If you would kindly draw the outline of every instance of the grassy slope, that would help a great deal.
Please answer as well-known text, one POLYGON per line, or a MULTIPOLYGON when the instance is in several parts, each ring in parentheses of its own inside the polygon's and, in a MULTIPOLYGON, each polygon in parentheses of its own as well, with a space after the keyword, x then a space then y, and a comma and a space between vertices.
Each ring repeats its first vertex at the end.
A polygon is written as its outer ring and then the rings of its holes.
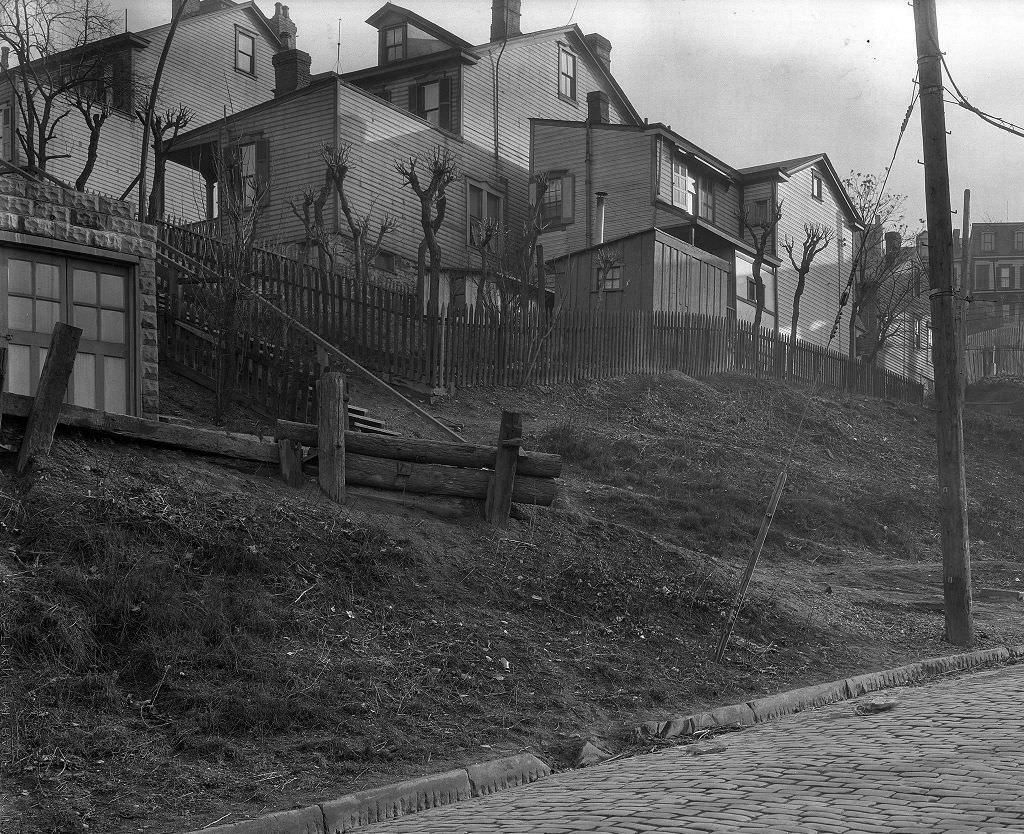
MULTIPOLYGON (((522 410, 530 444, 565 455, 566 470, 558 503, 502 530, 330 506, 313 489, 287 490, 267 470, 67 434, 32 484, 0 481, 0 582, 5 599, 0 677, 0 831, 178 831, 328 797, 411 774, 528 748, 563 764, 579 736, 597 735, 623 750, 637 721, 952 650, 942 640, 940 569, 934 511, 932 412, 865 399, 818 398, 811 401, 788 487, 737 631, 742 640, 722 667, 708 661, 732 589, 807 393, 733 376, 700 383, 677 375, 544 390, 466 392, 436 407, 472 439, 492 438, 500 405, 522 410)), ((1024 431, 1007 419, 980 415, 967 419, 975 584, 1015 588, 1023 577, 1018 552, 1024 431)), ((982 603, 977 610, 982 645, 1020 638, 1024 630, 1009 607, 982 603)), ((195 410, 186 386, 166 386, 165 408, 195 410)))

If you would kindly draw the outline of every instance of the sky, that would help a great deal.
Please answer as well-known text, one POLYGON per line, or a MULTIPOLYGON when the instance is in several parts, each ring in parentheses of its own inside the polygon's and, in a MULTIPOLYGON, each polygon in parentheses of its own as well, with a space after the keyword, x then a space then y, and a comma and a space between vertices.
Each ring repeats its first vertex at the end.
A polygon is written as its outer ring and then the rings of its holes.
MULTIPOLYGON (((641 115, 662 122, 735 168, 823 152, 827 153, 841 178, 854 171, 884 174, 911 98, 916 67, 913 9, 906 0, 522 0, 522 30, 533 31, 574 22, 586 33, 599 32, 612 42, 612 73, 641 115)), ((1024 125, 1021 70, 1024 65, 1024 2, 1020 0, 937 0, 939 39, 954 80, 973 105, 1016 124, 1024 125)), ((972 221, 1024 220, 1024 140, 982 122, 977 116, 951 104, 946 113, 954 228, 960 228, 964 188, 972 189, 972 221)), ((364 22, 385 0, 290 0, 290 14, 298 29, 297 47, 311 53, 313 73, 337 68, 339 20, 341 33, 340 70, 346 72, 376 64, 376 31, 364 22)), ((906 224, 912 229, 924 228, 924 175, 919 107, 910 120, 889 179, 889 190, 906 196, 906 224)), ((490 0, 399 0, 402 4, 475 45, 489 40, 490 0)), ((127 0, 128 27, 137 31, 169 20, 171 0, 127 0)), ((273 15, 273 1, 256 0, 265 15, 273 15)), ((112 9, 125 10, 126 0, 112 0, 112 9)))

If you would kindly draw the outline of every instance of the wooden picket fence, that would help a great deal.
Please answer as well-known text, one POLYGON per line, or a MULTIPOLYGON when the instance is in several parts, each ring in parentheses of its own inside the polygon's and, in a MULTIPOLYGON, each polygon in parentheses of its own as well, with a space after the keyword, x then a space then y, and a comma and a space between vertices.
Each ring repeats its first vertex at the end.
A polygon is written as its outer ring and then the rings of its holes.
MULTIPOLYGON (((926 386, 882 368, 856 363, 840 352, 804 343, 767 329, 755 333, 751 323, 682 312, 645 311, 628 313, 539 309, 501 315, 483 308, 447 309, 439 315, 426 315, 416 295, 324 272, 266 250, 257 250, 252 257, 250 281, 261 295, 388 381, 436 391, 475 386, 547 385, 628 374, 680 371, 699 378, 732 371, 776 379, 791 379, 890 399, 921 401, 926 386)), ((290 338, 286 349, 266 341, 269 337, 239 343, 240 365, 248 376, 239 384, 258 401, 292 392, 303 403, 308 402, 314 347, 290 338)), ((168 278, 168 270, 162 270, 161 292, 168 312, 164 346, 173 361, 194 369, 202 354, 200 318, 189 295, 188 275, 168 278)), ((164 224, 158 245, 214 267, 220 242, 187 228, 164 224)))

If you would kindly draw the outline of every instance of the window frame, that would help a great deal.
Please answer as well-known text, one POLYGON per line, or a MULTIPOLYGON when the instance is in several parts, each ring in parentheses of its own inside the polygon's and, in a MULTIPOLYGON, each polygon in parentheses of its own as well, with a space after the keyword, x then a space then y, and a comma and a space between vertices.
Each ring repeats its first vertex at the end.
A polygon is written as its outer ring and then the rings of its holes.
POLYGON ((824 202, 823 195, 823 179, 820 173, 812 168, 811 173, 811 188, 810 193, 812 198, 820 202, 824 202))
POLYGON ((14 111, 10 104, 6 104, 0 107, 0 159, 11 162, 15 162, 15 150, 16 146, 14 140, 13 115, 14 111))
POLYGON ((1018 251, 1024 250, 1024 230, 1015 230, 1014 235, 1014 249, 1018 251))
POLYGON ((624 292, 623 277, 623 265, 621 262, 609 268, 605 275, 601 276, 601 266, 594 254, 594 293, 624 292))
POLYGON ((982 232, 981 237, 981 251, 990 252, 995 251, 995 232, 982 232))
MULTIPOLYGON (((542 225, 542 233, 563 228, 575 222, 575 176, 562 169, 545 172, 548 178, 548 186, 541 200, 541 212, 539 218, 542 225), (558 183, 559 197, 557 201, 550 199, 553 183, 558 183), (556 213, 547 207, 557 205, 558 209, 556 213)), ((531 181, 530 190, 530 197, 531 205, 536 205, 536 193, 535 184, 531 181)))
POLYGON ((1014 284, 1014 271, 1011 265, 999 264, 995 268, 995 280, 997 284, 997 288, 1001 290, 1006 289, 1012 289, 1014 284))
POLYGON ((974 265, 973 285, 975 291, 987 292, 993 290, 994 282, 992 264, 989 262, 976 262, 974 265), (979 272, 984 272, 984 282, 985 286, 981 285, 979 272))
POLYGON ((558 46, 557 86, 559 98, 567 102, 578 103, 577 93, 578 89, 578 62, 576 54, 570 50, 568 46, 560 42, 558 46), (563 71, 563 57, 571 60, 571 73, 563 71), (563 91, 563 79, 568 79, 569 92, 563 91))
MULTIPOLYGON (((484 182, 466 178, 466 188, 465 192, 466 206, 466 245, 476 249, 476 244, 473 239, 473 220, 489 220, 492 216, 486 213, 488 203, 487 196, 495 197, 497 201, 497 214, 495 218, 500 225, 503 221, 504 205, 504 195, 484 182), (485 214, 478 218, 471 214, 472 208, 473 189, 479 190, 482 194, 482 204, 485 214)), ((492 239, 492 252, 497 241, 492 239)))
POLYGON ((235 50, 234 65, 235 71, 255 78, 257 74, 256 71, 256 51, 257 37, 255 33, 236 25, 235 28, 235 50), (246 38, 251 44, 251 53, 247 54, 240 49, 242 38, 246 38), (239 65, 239 59, 242 55, 248 57, 249 70, 239 65))
POLYGON ((696 216, 712 224, 715 223, 716 202, 714 190, 714 183, 712 179, 706 175, 702 175, 696 178, 696 189, 697 199, 696 210, 697 208, 696 216))
POLYGON ((405 60, 407 56, 408 40, 407 23, 402 23, 397 25, 384 28, 380 30, 379 53, 379 64, 390 64, 405 60), (388 33, 392 32, 401 32, 401 41, 394 44, 387 44, 388 33), (401 56, 393 58, 389 57, 389 50, 400 48, 401 56))

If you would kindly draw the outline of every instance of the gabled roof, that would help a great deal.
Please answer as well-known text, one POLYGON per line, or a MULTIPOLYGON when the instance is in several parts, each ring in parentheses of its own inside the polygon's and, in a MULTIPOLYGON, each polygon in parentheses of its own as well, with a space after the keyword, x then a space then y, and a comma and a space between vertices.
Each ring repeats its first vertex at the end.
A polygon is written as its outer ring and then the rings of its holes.
POLYGON ((502 40, 490 41, 473 48, 479 51, 489 47, 493 48, 504 44, 511 43, 515 44, 547 39, 554 35, 560 35, 573 38, 577 49, 583 53, 599 76, 609 83, 619 100, 625 107, 629 115, 637 126, 642 124, 643 120, 633 106, 631 102, 610 72, 606 71, 603 64, 597 58, 587 43, 579 26, 575 24, 571 24, 544 30, 516 35, 502 40))
POLYGON ((800 171, 815 165, 820 165, 824 170, 832 185, 834 192, 858 228, 864 228, 864 222, 826 153, 820 153, 739 169, 739 173, 747 183, 774 178, 787 179, 800 171))
POLYGON ((411 23, 428 34, 455 48, 460 49, 472 50, 473 46, 468 42, 412 11, 388 1, 384 6, 368 18, 365 22, 379 29, 405 22, 411 23))
MULTIPOLYGON (((179 26, 202 16, 223 13, 243 9, 253 21, 273 43, 281 45, 279 37, 270 26, 269 22, 257 5, 251 0, 243 0, 243 2, 235 2, 231 0, 203 0, 195 13, 182 18, 179 26)), ((147 36, 170 27, 170 21, 136 33, 142 36, 147 36)))

